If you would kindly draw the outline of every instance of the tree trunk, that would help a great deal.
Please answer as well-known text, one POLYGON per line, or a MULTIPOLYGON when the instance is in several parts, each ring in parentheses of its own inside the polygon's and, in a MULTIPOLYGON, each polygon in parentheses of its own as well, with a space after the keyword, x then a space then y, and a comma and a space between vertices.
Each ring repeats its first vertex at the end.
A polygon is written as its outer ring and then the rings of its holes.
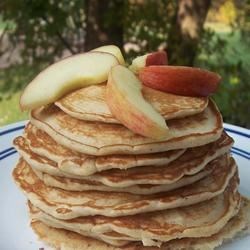
POLYGON ((167 44, 167 48, 168 52, 169 60, 171 64, 192 66, 194 62, 197 51, 198 44, 203 30, 203 26, 210 6, 211 4, 211 0, 179 0, 176 13, 169 34, 167 44))
POLYGON ((86 25, 85 48, 86 51, 103 45, 112 44, 116 45, 122 48, 123 44, 123 10, 124 9, 123 0, 104 1, 102 0, 86 0, 85 4, 86 4, 86 25))

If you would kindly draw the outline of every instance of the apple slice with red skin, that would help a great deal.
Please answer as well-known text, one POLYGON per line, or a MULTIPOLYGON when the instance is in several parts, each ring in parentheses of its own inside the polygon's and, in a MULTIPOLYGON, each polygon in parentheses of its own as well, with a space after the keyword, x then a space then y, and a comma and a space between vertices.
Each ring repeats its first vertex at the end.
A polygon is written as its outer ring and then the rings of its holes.
POLYGON ((139 78, 143 84, 151 88, 178 95, 190 96, 194 96, 198 97, 203 96, 208 96, 216 91, 221 80, 221 77, 217 74, 203 69, 191 67, 181 66, 148 66, 150 67, 145 67, 139 71, 139 78))
POLYGON ((156 51, 158 52, 153 52, 145 55, 136 57, 132 62, 132 63, 129 67, 133 72, 137 74, 139 71, 141 69, 148 66, 153 65, 167 65, 168 61, 167 54, 165 51, 156 51))
POLYGON ((142 94, 142 85, 138 78, 134 74, 134 73, 127 68, 121 65, 116 66, 112 67, 109 73, 106 91, 106 101, 109 107, 112 114, 125 126, 134 132, 141 135, 155 139, 163 139, 169 137, 169 130, 163 117, 154 109, 152 105, 145 100, 142 94))
POLYGON ((157 51, 159 52, 154 52, 147 55, 146 59, 146 63, 145 66, 148 67, 146 66, 157 65, 167 65, 168 63, 167 53, 164 51, 157 51))

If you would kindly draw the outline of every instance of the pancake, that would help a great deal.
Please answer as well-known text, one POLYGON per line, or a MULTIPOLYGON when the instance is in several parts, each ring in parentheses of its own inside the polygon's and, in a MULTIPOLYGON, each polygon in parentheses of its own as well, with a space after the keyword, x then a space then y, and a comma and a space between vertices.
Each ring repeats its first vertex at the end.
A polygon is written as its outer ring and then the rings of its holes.
MULTIPOLYGON (((96 239, 100 240, 114 246, 122 246, 126 245, 131 241, 134 239, 130 237, 116 232, 115 231, 103 232, 105 233, 97 232, 93 232, 90 230, 86 230, 82 232, 82 229, 76 229, 74 230, 79 232, 79 234, 87 236, 96 239)), ((28 202, 28 206, 30 218, 33 220, 45 221, 46 226, 47 225, 53 225, 57 228, 61 228, 60 223, 61 225, 61 222, 45 213, 41 210, 36 207, 29 201, 28 202)))
POLYGON ((31 202, 32 204, 51 215, 60 219, 72 219, 80 216, 97 215, 101 215, 113 217, 120 216, 130 215, 147 212, 175 208, 186 206, 210 199, 222 193, 225 189, 232 176, 236 176, 232 179, 237 179, 237 167, 233 159, 226 155, 217 160, 217 166, 211 174, 205 178, 195 183, 182 188, 166 192, 150 195, 138 195, 126 193, 113 192, 91 191, 73 192, 47 186, 41 181, 27 164, 21 159, 17 165, 13 172, 13 177, 16 183, 31 202))
POLYGON ((160 153, 149 154, 133 155, 122 155, 96 156, 92 156, 75 152, 62 146, 57 143, 47 134, 43 131, 38 129, 30 123, 25 127, 25 137, 27 141, 32 152, 42 156, 46 157, 51 160, 57 162, 59 169, 70 174, 87 176, 95 173, 101 171, 114 168, 125 169, 133 167, 153 165, 164 165, 169 163, 177 158, 184 153, 185 149, 176 150, 168 151, 160 153))
POLYGON ((124 126, 116 124, 112 124, 91 122, 75 119, 54 106, 44 107, 31 111, 31 123, 48 134, 58 143, 66 147, 81 153, 93 155, 124 154, 142 154, 160 152, 164 152, 170 150, 188 148, 207 144, 216 140, 220 137, 223 129, 222 119, 221 115, 213 101, 209 101, 209 105, 202 113, 180 119, 173 119, 168 121, 168 126, 170 130, 168 139, 160 140, 155 140, 135 134, 124 126))
POLYGON ((127 187, 140 184, 147 184, 156 185, 171 184, 179 180, 186 175, 194 175, 200 171, 211 161, 223 154, 227 153, 232 145, 233 141, 226 133, 223 133, 219 140, 203 146, 188 149, 180 157, 166 165, 160 166, 146 166, 136 167, 125 170, 119 170, 113 169, 104 171, 88 176, 76 176, 74 170, 69 173, 62 170, 58 164, 46 158, 33 153, 30 149, 23 137, 17 137, 14 141, 14 145, 22 157, 27 161, 30 166, 36 170, 55 176, 67 177, 89 181, 98 182, 111 187, 127 187))
POLYGON ((106 250, 174 250, 212 250, 217 247, 221 245, 222 243, 230 241, 237 237, 241 237, 248 233, 249 233, 250 221, 250 202, 243 198, 242 205, 240 210, 238 214, 231 219, 219 232, 209 237, 193 238, 186 238, 174 240, 162 244, 161 248, 157 247, 148 247, 142 246, 142 244, 138 242, 134 242, 127 245, 123 247, 117 247, 106 244, 103 242, 87 237, 81 235, 73 232, 62 229, 53 228, 46 225, 40 221, 34 220, 31 223, 31 227, 41 240, 45 241, 48 244, 57 249, 57 248, 67 250, 80 250, 84 249, 89 250, 95 250, 99 249, 106 250))
MULTIPOLYGON (((190 175, 184 175, 184 172, 182 173, 183 177, 171 182, 169 181, 171 176, 173 179, 174 173, 174 169, 170 167, 166 169, 170 171, 162 171, 162 175, 166 175, 165 176, 165 181, 168 184, 148 184, 144 176, 145 183, 123 187, 124 184, 119 187, 118 185, 112 186, 104 185, 102 182, 98 181, 98 176, 91 176, 91 178, 85 179, 80 179, 65 177, 61 177, 47 174, 37 170, 33 169, 36 174, 45 184, 49 186, 61 188, 67 190, 76 191, 97 190, 102 191, 125 192, 139 194, 152 194, 161 192, 168 191, 191 184, 211 174, 220 164, 221 166, 220 159, 216 159, 207 164, 202 170, 197 173, 190 175)), ((178 165, 176 165, 175 174, 180 175, 181 171, 190 171, 190 169, 186 168, 178 170, 178 165)), ((151 174, 152 178, 160 175, 161 172, 157 172, 158 168, 156 171, 152 171, 151 174)), ((145 173, 148 177, 148 183, 153 182, 150 178, 150 173, 145 173)), ((122 172, 118 174, 121 177, 123 173, 122 172)), ((125 178, 128 176, 124 173, 125 178)), ((160 180, 164 180, 162 176, 160 180)), ((190 166, 190 164, 187 165, 190 166)), ((135 173, 136 176, 136 170, 135 173)), ((190 172, 187 173, 190 174, 190 172)), ((136 181, 133 182, 136 183, 136 181)))
MULTIPOLYGON (((35 218, 50 226, 58 227, 72 231, 79 232, 84 235, 91 231, 92 234, 115 232, 130 237, 136 241, 142 241, 144 245, 148 246, 157 245, 161 245, 161 243, 175 239, 190 237, 208 237, 220 231, 232 217, 238 213, 240 206, 240 196, 237 190, 237 175, 230 182, 224 193, 221 194, 207 201, 201 202, 197 204, 185 207, 179 207, 175 209, 171 209, 149 213, 129 216, 116 217, 114 218, 102 216, 90 216, 80 217, 69 220, 60 220, 49 215, 43 212, 34 214, 35 218)), ((115 236, 116 241, 119 236, 115 236)), ((110 236, 112 240, 114 238, 110 236)))
POLYGON ((189 185, 207 176, 214 170, 215 164, 210 164, 201 171, 194 175, 186 176, 175 182, 170 184, 156 185, 145 184, 139 185, 134 185, 127 187, 124 191, 124 188, 106 186, 99 182, 92 180, 83 180, 66 177, 60 177, 47 174, 33 169, 36 174, 45 184, 45 185, 71 191, 85 191, 92 190, 110 192, 125 192, 129 193, 145 195, 158 193, 172 190, 189 185))
MULTIPOLYGON (((109 123, 120 123, 111 113, 105 99, 106 89, 106 85, 95 85, 80 89, 69 94, 65 96, 54 104, 66 113, 75 118, 84 120, 89 121, 95 121, 109 123)), ((188 116, 202 112, 206 107, 208 103, 208 98, 200 97, 192 97, 178 96, 149 88, 144 86, 143 89, 143 96, 166 120, 188 116)))

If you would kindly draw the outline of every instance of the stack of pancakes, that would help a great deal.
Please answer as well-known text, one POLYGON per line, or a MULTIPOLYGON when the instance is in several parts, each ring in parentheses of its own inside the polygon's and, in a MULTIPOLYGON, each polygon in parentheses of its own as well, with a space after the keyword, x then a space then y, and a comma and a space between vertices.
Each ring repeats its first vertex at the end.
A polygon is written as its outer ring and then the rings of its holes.
POLYGON ((169 137, 163 140, 155 140, 135 134, 121 124, 112 116, 105 101, 105 84, 88 87, 72 92, 50 106, 42 107, 31 111, 30 121, 27 125, 23 135, 16 138, 13 143, 21 156, 13 173, 14 180, 27 197, 32 227, 41 239, 56 247, 66 249, 212 249, 248 226, 249 220, 246 215, 250 205, 238 192, 239 178, 236 163, 229 153, 233 140, 223 130, 222 118, 214 102, 206 98, 176 96, 144 87, 143 95, 167 121, 170 130, 169 137))

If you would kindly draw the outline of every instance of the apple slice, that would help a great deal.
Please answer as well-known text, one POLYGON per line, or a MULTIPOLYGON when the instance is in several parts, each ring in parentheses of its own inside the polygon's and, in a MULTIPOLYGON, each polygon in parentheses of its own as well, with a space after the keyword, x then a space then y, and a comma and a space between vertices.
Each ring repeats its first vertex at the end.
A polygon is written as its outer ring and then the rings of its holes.
POLYGON ((155 139, 163 139, 169 136, 169 130, 163 117, 143 98, 142 91, 142 85, 138 78, 127 67, 119 65, 112 67, 112 68, 109 74, 107 86, 106 91, 106 101, 109 107, 111 112, 123 125, 132 130, 132 131, 141 135, 155 139))
POLYGON ((87 53, 79 54, 71 56, 53 64, 37 75, 35 79, 31 81, 22 94, 20 100, 20 105, 22 110, 28 110, 36 108, 40 106, 49 104, 57 100, 64 95, 78 88, 84 87, 88 85, 98 84, 108 80, 108 74, 112 66, 119 64, 119 63, 116 57, 109 53, 99 52, 89 52, 87 53))
POLYGON ((146 67, 152 65, 167 65, 168 61, 166 52, 164 51, 159 51, 157 52, 150 53, 142 56, 137 57, 133 60, 131 65, 129 67, 133 72, 137 74, 141 68, 146 67))
POLYGON ((92 50, 92 51, 96 51, 109 53, 114 55, 118 60, 121 65, 125 65, 125 61, 120 49, 118 49, 120 48, 114 45, 104 45, 106 46, 102 46, 92 50))
POLYGON ((178 95, 191 96, 198 96, 196 97, 204 96, 208 96, 216 91, 220 82, 221 78, 218 74, 205 70, 199 68, 180 66, 151 66, 143 68, 139 72, 139 78, 143 83, 145 85, 152 88, 166 92, 178 95))

